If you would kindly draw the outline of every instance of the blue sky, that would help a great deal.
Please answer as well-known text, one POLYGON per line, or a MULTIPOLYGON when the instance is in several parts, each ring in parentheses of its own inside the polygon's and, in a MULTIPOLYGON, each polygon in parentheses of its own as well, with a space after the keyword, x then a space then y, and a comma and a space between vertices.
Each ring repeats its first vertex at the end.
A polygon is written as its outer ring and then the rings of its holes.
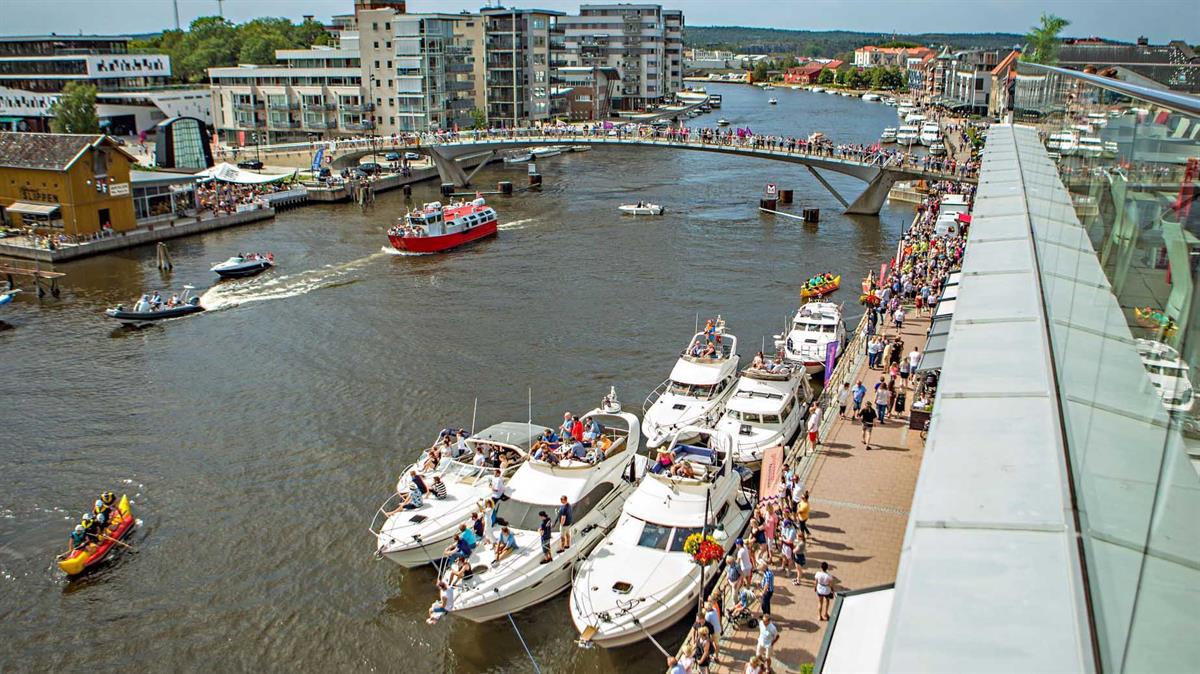
MULTIPOLYGON (((1174 38, 1200 44, 1200 2, 1193 0, 682 0, 661 3, 684 11, 689 25, 739 25, 816 30, 842 29, 872 32, 1024 32, 1046 10, 1073 21, 1068 34, 1078 36, 1095 35, 1130 41, 1144 34, 1157 44, 1174 38)), ((0 24, 0 34, 90 33, 107 34, 154 32, 175 25, 171 0, 0 0, 4 20, 0 24)), ((224 16, 238 22, 261 16, 285 16, 296 20, 309 13, 323 19, 337 13, 351 13, 353 0, 224 0, 224 16)), ((408 0, 410 12, 478 10, 487 0, 408 0)), ((185 24, 197 16, 217 14, 218 0, 178 0, 181 22, 185 24)), ((546 8, 572 12, 578 8, 578 0, 533 0, 509 5, 546 8)))

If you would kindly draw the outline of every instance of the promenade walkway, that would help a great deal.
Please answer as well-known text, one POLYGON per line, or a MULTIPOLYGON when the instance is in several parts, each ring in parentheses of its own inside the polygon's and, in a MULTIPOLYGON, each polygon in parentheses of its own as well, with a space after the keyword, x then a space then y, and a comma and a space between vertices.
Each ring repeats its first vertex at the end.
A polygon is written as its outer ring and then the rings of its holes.
MULTIPOLYGON (((807 549, 808 560, 801 586, 795 586, 778 572, 771 612, 782 635, 774 649, 775 672, 798 672, 801 664, 815 662, 827 623, 818 619, 813 577, 823 561, 830 563, 830 572, 837 580, 835 591, 869 587, 894 582, 910 506, 925 447, 919 431, 909 430, 907 410, 874 427, 871 451, 864 451, 860 422, 835 418, 816 451, 802 460, 801 476, 811 493, 810 538, 807 549)), ((726 627, 720 645, 720 654, 711 673, 740 674, 755 651, 758 629, 726 627)), ((916 344, 923 352, 930 319, 911 312, 900 333, 907 349, 916 344)), ((868 369, 866 358, 859 351, 850 385, 861 379, 869 391, 882 372, 868 369)), ((882 334, 897 334, 893 328, 882 334)), ((910 390, 908 404, 914 399, 910 390)), ((829 413, 836 417, 835 406, 829 413)))

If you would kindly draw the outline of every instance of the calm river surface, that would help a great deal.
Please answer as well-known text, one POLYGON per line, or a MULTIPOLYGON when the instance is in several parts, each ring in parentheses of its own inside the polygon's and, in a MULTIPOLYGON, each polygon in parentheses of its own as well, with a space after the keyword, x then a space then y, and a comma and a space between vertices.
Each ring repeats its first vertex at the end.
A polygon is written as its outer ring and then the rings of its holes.
MULTIPOLYGON (((829 269, 851 280, 834 298, 857 315, 855 281, 888 257, 912 210, 903 205, 887 208, 880 218, 850 218, 801 166, 681 150, 602 148, 542 161, 545 191, 493 201, 503 220, 499 237, 445 256, 401 257, 381 253, 386 226, 405 209, 400 191, 383 194, 365 216, 346 204, 285 211, 271 222, 169 242, 176 271, 160 275, 152 246, 66 265, 64 297, 40 302, 29 292, 3 311, 0 339, 0 671, 99 669, 246 671, 524 672, 533 670, 507 622, 478 625, 452 618, 431 629, 422 621, 433 594, 431 569, 407 570, 375 559, 368 524, 401 470, 443 425, 469 426, 476 397, 480 427, 501 420, 526 420, 527 389, 532 388, 534 422, 554 425, 564 410, 590 410, 612 384, 632 411, 666 375, 698 316, 724 315, 746 358, 795 311, 801 279, 829 269), (281 266, 256 280, 208 292, 207 300, 226 308, 141 330, 116 329, 100 312, 149 288, 211 287, 210 264, 245 250, 273 250, 281 266), (82 580, 67 582, 52 564, 81 508, 104 489, 129 492, 142 523, 129 540, 133 547, 82 580), (796 190, 795 214, 808 205, 822 208, 819 227, 756 212, 766 182, 796 190), (616 205, 640 198, 667 205, 664 218, 621 218, 616 205)), ((883 126, 896 126, 895 108, 838 96, 723 85, 724 107, 691 123, 712 126, 719 116, 760 133, 825 133, 836 142, 875 142, 883 126)), ((662 671, 664 659, 649 643, 612 651, 576 649, 565 595, 515 616, 543 672, 662 671)), ((523 169, 485 169, 476 183, 523 182, 523 169)), ((831 173, 828 179, 850 196, 863 184, 831 173)), ((434 183, 416 188, 414 199, 434 200, 434 183)), ((679 627, 663 637, 673 647, 683 635, 679 627)))

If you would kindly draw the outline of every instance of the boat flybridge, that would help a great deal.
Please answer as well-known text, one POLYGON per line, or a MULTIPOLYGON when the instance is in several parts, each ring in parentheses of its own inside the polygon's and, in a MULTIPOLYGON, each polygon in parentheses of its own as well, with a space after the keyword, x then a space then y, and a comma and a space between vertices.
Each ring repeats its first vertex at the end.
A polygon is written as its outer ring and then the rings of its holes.
POLYGON ((940 127, 937 122, 931 122, 927 121, 921 125, 919 135, 919 141, 923 144, 927 146, 931 145, 936 142, 940 142, 942 137, 940 127))
POLYGON ((625 504, 616 526, 580 565, 573 580, 569 602, 573 623, 581 635, 580 644, 613 647, 628 645, 667 628, 694 611, 703 588, 717 579, 719 565, 699 566, 683 548, 689 536, 706 531, 727 553, 752 513, 752 496, 742 490, 743 471, 734 467, 732 459, 732 439, 724 432, 702 427, 683 427, 675 432, 669 447, 660 449, 652 468, 646 472, 625 504))
POLYGON ((478 622, 495 619, 546 601, 570 586, 575 567, 617 523, 623 503, 633 491, 637 477, 645 473, 649 461, 638 453, 640 438, 637 416, 622 411, 613 394, 599 407, 584 415, 603 427, 598 440, 593 440, 586 459, 560 458, 548 448, 541 448, 515 472, 509 484, 508 498, 496 508, 497 524, 493 524, 490 539, 500 535, 500 526, 506 524, 517 545, 497 560, 493 546, 480 542, 468 560, 472 571, 466 578, 456 579, 452 567, 445 570, 443 580, 460 582, 450 613, 478 622), (552 561, 544 564, 539 533, 540 511, 549 514, 556 528, 550 542, 553 550, 552 561), (563 550, 556 512, 564 495, 572 508, 571 546, 563 550))
POLYGON ((846 333, 841 306, 830 302, 810 302, 801 306, 793 318, 789 331, 784 335, 776 335, 776 347, 783 350, 785 358, 790 361, 803 364, 809 374, 819 373, 824 370, 828 345, 837 342, 839 350, 846 342, 846 333))
POLYGON ((399 477, 395 491, 377 511, 370 528, 376 539, 376 554, 408 568, 436 563, 458 530, 458 526, 491 495, 490 479, 498 467, 506 480, 527 460, 532 443, 548 428, 524 422, 500 422, 468 436, 460 449, 456 443, 443 444, 441 438, 399 477), (402 505, 411 488, 410 471, 416 471, 428 486, 436 475, 446 484, 447 493, 445 500, 425 495, 420 506, 406 510, 402 505), (498 462, 502 456, 507 459, 501 468, 498 462))
POLYGON ((766 448, 780 445, 786 446, 794 437, 807 413, 807 406, 813 396, 808 376, 803 367, 785 361, 782 352, 773 359, 768 357, 758 358, 743 371, 724 407, 724 413, 714 427, 728 434, 734 441, 734 461, 753 470, 759 469, 766 448))
POLYGON ((669 441, 677 429, 686 426, 711 424, 719 414, 721 405, 727 397, 737 376, 739 362, 736 337, 726 332, 724 321, 719 316, 703 331, 697 332, 680 355, 668 378, 647 397, 643 410, 642 432, 649 447, 659 447, 669 441))
POLYGON ((880 138, 880 142, 885 144, 894 143, 897 141, 897 129, 894 127, 887 127, 882 132, 880 138))
POLYGON ((905 124, 900 126, 896 132, 895 140, 899 145, 910 146, 918 143, 919 130, 918 126, 905 124))

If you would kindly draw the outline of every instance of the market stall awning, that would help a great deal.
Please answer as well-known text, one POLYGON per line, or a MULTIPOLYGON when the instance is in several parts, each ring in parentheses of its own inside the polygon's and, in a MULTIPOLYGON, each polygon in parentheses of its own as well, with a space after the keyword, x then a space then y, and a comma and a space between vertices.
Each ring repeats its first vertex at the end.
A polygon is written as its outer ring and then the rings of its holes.
POLYGON ((7 212, 28 215, 48 217, 58 212, 60 208, 59 204, 17 201, 12 204, 4 207, 7 212))
POLYGON ((879 671, 890 613, 895 593, 894 584, 838 593, 830 620, 816 660, 815 671, 824 674, 844 674, 879 671))
POLYGON ((240 169, 228 163, 222 163, 195 174, 197 179, 204 180, 218 180, 226 182, 241 184, 260 184, 281 181, 293 177, 294 174, 266 174, 240 169))

